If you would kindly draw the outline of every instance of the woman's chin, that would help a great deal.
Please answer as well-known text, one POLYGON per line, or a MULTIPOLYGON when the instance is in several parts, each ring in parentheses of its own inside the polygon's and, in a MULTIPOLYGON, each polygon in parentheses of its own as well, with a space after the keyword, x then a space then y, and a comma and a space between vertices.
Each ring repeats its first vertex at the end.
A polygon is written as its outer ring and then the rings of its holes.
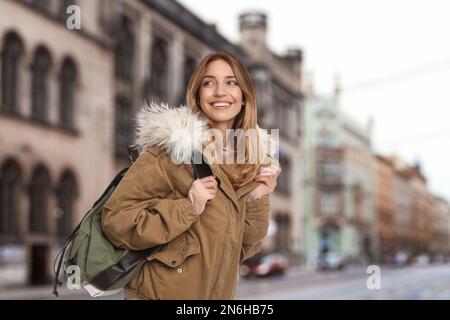
POLYGON ((220 110, 218 113, 214 112, 210 115, 208 115, 208 118, 214 122, 214 123, 218 123, 227 122, 233 121, 234 117, 229 115, 228 116, 224 114, 220 114, 220 110))

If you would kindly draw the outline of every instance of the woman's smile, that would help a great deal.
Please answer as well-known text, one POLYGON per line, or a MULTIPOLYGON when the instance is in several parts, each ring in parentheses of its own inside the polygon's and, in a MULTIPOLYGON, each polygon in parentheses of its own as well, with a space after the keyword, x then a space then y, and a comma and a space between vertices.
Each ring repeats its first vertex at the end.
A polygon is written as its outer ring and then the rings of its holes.
POLYGON ((231 107, 232 105, 232 103, 228 101, 222 100, 216 100, 210 103, 215 109, 220 110, 225 110, 231 107))

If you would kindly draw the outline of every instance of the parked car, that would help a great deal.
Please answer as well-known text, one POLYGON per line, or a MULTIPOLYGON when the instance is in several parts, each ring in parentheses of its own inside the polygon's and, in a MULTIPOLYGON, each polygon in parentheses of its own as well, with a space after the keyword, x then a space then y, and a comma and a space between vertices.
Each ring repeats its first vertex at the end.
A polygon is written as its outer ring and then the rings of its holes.
POLYGON ((441 264, 446 263, 446 257, 441 253, 437 253, 439 254, 436 254, 432 257, 431 262, 434 263, 441 264))
POLYGON ((395 256, 395 264, 398 266, 403 266, 407 265, 409 258, 408 254, 404 251, 400 250, 402 251, 398 251, 395 256))
POLYGON ((247 278, 252 277, 261 277, 273 275, 278 274, 284 274, 288 267, 288 259, 284 256, 278 253, 263 253, 253 257, 245 261, 240 267, 240 275, 247 278))
POLYGON ((419 266, 425 266, 429 264, 430 262, 430 256, 427 254, 424 253, 422 254, 417 255, 415 260, 415 264, 419 266))
POLYGON ((345 266, 344 259, 341 255, 336 252, 329 252, 322 254, 318 259, 317 268, 319 271, 334 270, 343 270, 345 266))

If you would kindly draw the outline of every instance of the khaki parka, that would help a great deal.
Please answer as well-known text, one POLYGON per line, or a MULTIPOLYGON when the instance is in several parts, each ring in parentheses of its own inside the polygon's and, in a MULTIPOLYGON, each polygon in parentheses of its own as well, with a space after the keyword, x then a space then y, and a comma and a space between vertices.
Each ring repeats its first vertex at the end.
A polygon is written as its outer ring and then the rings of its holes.
POLYGON ((126 295, 141 299, 234 299, 239 273, 239 264, 261 250, 261 243, 268 231, 269 219, 269 195, 256 200, 248 201, 248 194, 259 184, 253 181, 235 190, 219 164, 211 163, 211 168, 218 182, 216 197, 209 201, 201 215, 197 215, 187 195, 194 178, 194 173, 189 161, 190 150, 185 146, 193 143, 194 135, 205 128, 205 123, 185 107, 174 109, 153 105, 142 108, 138 114, 137 144, 140 149, 140 155, 127 172, 115 191, 104 206, 102 217, 102 227, 105 234, 116 246, 133 250, 141 250, 158 246, 156 250, 147 257, 147 262, 125 288, 126 295), (181 137, 175 133, 180 128, 186 130, 186 134, 181 137), (174 134, 178 140, 173 142, 174 134))

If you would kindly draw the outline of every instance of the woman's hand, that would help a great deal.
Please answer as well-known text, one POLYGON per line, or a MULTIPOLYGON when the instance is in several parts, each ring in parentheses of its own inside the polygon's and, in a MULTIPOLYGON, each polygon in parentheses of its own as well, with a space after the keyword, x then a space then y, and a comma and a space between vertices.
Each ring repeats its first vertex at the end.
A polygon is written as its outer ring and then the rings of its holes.
POLYGON ((250 192, 248 200, 255 200, 260 198, 267 194, 269 194, 273 192, 277 184, 277 178, 281 172, 281 168, 273 165, 269 167, 263 167, 260 174, 255 177, 254 180, 261 183, 251 192, 250 192))
POLYGON ((202 214, 205 208, 207 202, 215 197, 217 190, 217 182, 213 176, 209 176, 201 179, 195 179, 190 188, 188 193, 188 197, 192 203, 196 212, 198 215, 202 214))

